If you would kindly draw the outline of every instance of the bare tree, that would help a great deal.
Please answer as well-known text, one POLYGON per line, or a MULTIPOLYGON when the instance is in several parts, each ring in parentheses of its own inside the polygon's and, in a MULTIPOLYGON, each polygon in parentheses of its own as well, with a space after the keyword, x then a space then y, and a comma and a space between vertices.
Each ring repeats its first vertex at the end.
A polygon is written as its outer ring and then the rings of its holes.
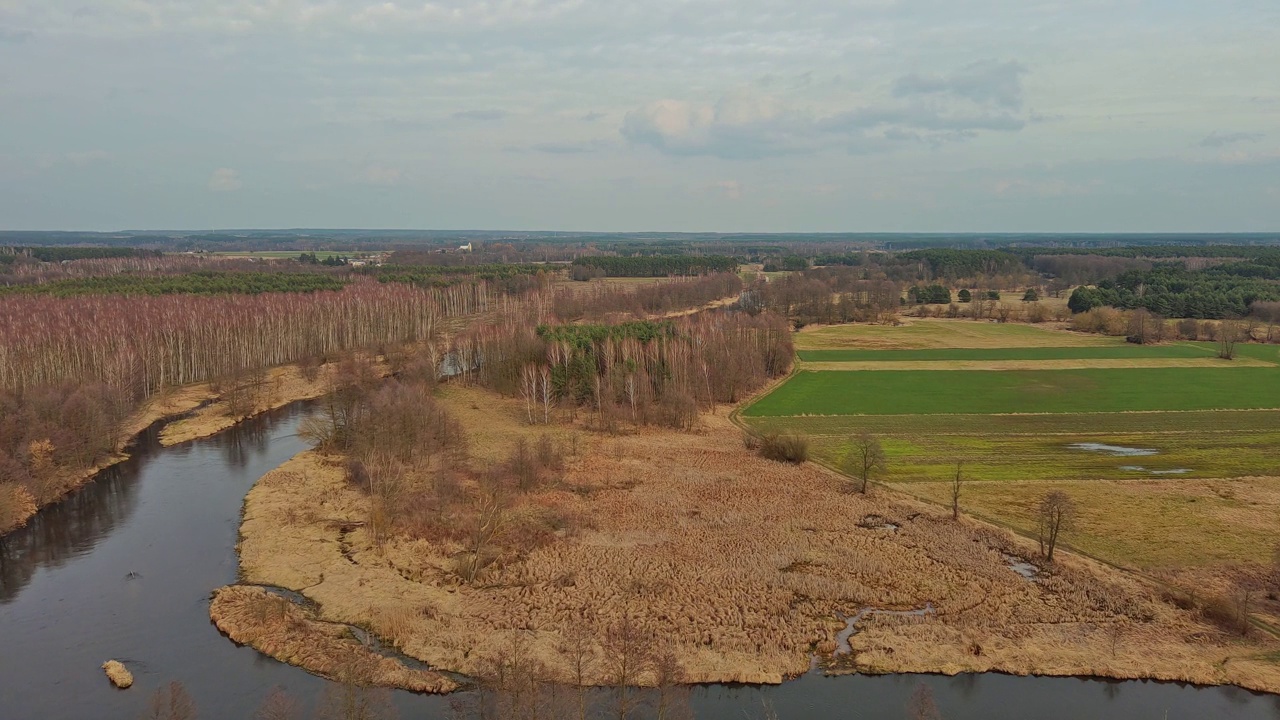
POLYGON ((275 687, 255 712, 254 720, 301 720, 301 709, 298 703, 286 692, 281 687, 275 687))
POLYGON ((1038 507, 1038 533, 1041 554, 1045 556, 1047 561, 1052 562, 1055 548, 1061 532, 1070 524, 1075 515, 1075 505, 1072 499, 1064 492, 1060 490, 1053 490, 1044 495, 1038 507))
POLYGON ((543 411, 543 416, 544 424, 550 424, 550 409, 553 398, 551 368, 545 365, 540 368, 539 378, 541 389, 541 396, 543 411))
POLYGON ((1127 340, 1132 343, 1139 344, 1147 344, 1160 341, 1164 333, 1159 330, 1163 325, 1163 320, 1154 315, 1149 311, 1143 308, 1137 308, 1130 315, 1127 330, 1127 340))
POLYGON ((942 716, 937 706, 932 692, 928 686, 922 682, 918 684, 908 701, 906 708, 908 720, 942 720, 942 716))
POLYGON ((598 661, 591 632, 581 623, 575 623, 564 633, 557 647, 558 653, 567 660, 568 668, 567 683, 572 687, 575 694, 575 716, 577 720, 587 720, 589 713, 589 685, 598 661))
POLYGON ((693 720, 692 708, 689 703, 689 690, 685 684, 686 678, 685 670, 671 646, 668 645, 655 653, 653 663, 653 673, 656 690, 656 720, 693 720))
POLYGON ((612 715, 619 720, 627 720, 637 708, 641 700, 635 689, 641 678, 649 672, 652 665, 651 651, 653 638, 638 625, 628 609, 619 621, 607 628, 603 649, 604 653, 603 662, 606 676, 614 691, 614 702, 612 715))
POLYGON ((464 528, 464 543, 466 548, 456 568, 459 575, 467 582, 474 582, 483 568, 493 559, 495 544, 505 529, 508 521, 508 504, 505 490, 499 478, 493 477, 488 480, 475 499, 472 516, 464 528))
POLYGON ((959 503, 962 491, 962 487, 964 480, 962 473, 962 461, 957 461, 954 476, 950 485, 951 508, 952 510, 953 520, 958 521, 960 514, 960 505, 959 503))
POLYGON ((1251 612, 1254 600, 1255 590, 1251 584, 1241 584, 1236 590, 1234 598, 1236 624, 1242 636, 1247 635, 1251 626, 1251 612))
POLYGON ((320 720, 388 720, 396 716, 386 691, 370 687, 361 680, 348 678, 343 681, 327 684, 319 702, 317 715, 320 720))
POLYGON ((196 708, 194 702, 181 682, 174 681, 159 689, 153 694, 147 712, 143 715, 144 720, 195 720, 197 716, 196 708))
POLYGON ((520 392, 525 401, 528 423, 533 425, 534 421, 533 409, 537 395, 538 371, 536 365, 530 364, 523 368, 521 373, 520 392))
POLYGON ((866 494, 869 481, 877 475, 887 471, 887 460, 880 442, 868 432, 862 431, 853 441, 850 451, 846 454, 843 464, 844 468, 860 481, 859 492, 866 494))
POLYGON ((1234 359, 1236 353, 1235 346, 1240 337, 1241 331, 1238 321, 1229 319, 1222 321, 1218 329, 1218 357, 1222 359, 1230 360, 1234 359))

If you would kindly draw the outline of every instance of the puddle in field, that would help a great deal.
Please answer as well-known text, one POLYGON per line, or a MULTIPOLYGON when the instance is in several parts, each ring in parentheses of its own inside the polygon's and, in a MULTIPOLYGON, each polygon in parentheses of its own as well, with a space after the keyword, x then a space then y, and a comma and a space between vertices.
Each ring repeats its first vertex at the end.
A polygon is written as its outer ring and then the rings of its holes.
POLYGON ((1131 448, 1098 443, 1087 443, 1075 443, 1068 446, 1069 448, 1083 451, 1107 453, 1119 457, 1127 457, 1147 456, 1159 454, 1157 450, 1151 449, 1131 448))
POLYGON ((1032 581, 1036 580, 1040 572, 1037 566, 1017 556, 1006 553, 1000 553, 1010 569, 1027 580, 1032 581))
POLYGON ((1119 470, 1133 472, 1145 472, 1154 475, 1180 475, 1192 472, 1192 469, 1184 468, 1179 468, 1160 470, 1151 470, 1142 466, 1131 465, 1119 466, 1119 470))

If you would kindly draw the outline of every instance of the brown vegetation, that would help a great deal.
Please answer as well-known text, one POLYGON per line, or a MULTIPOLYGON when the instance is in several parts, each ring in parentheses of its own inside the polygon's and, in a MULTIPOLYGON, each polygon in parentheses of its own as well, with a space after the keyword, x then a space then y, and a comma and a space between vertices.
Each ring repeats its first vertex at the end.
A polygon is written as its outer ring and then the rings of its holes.
POLYGON ((456 683, 438 673, 410 668, 398 660, 380 655, 354 638, 346 626, 317 621, 303 608, 260 587, 236 585, 215 590, 210 608, 210 615, 217 627, 237 643, 248 645, 279 660, 304 667, 309 671, 339 682, 352 682, 363 685, 403 688, 417 692, 440 693, 457 689, 456 683))
MULTIPOLYGON (((651 660, 610 661, 610 648, 627 625, 673 652, 685 681, 775 682, 808 669, 810 653, 830 654, 841 620, 865 608, 908 610, 933 606, 932 615, 865 615, 851 641, 853 654, 836 659, 837 667, 873 671, 978 671, 1161 678, 1279 689, 1280 671, 1251 657, 1271 647, 1260 638, 1243 640, 1120 573, 1065 556, 1030 582, 1008 568, 1006 556, 1030 557, 1033 550, 1001 532, 944 517, 886 492, 874 497, 841 492, 842 480, 812 465, 785 465, 757 458, 740 445, 738 431, 723 417, 704 416, 693 433, 641 428, 629 436, 585 435, 556 475, 525 492, 506 485, 504 524, 474 575, 459 573, 458 558, 473 558, 466 534, 449 534, 478 517, 475 506, 428 534, 405 532, 400 525, 379 539, 366 523, 373 502, 368 492, 348 481, 340 463, 309 452, 264 477, 247 497, 241 552, 246 579, 292 587, 319 603, 325 619, 363 623, 403 651, 441 668, 479 675, 517 645, 558 683, 576 677, 584 684, 612 684, 623 670, 639 684, 658 686, 664 675, 651 660), (1112 657, 1113 628, 1123 624, 1125 641, 1112 657), (859 523, 870 514, 884 522, 859 523)), ((527 424, 523 402, 456 386, 445 394, 443 404, 496 464, 545 431, 527 424)), ((486 471, 456 476, 463 508, 484 496, 486 471)))
POLYGON ((101 665, 109 679, 115 687, 122 689, 126 689, 133 685, 133 676, 122 663, 115 660, 110 660, 101 665))
POLYGON ((755 444, 761 457, 778 462, 803 463, 809 459, 809 446, 808 439, 802 435, 794 433, 766 433, 759 438, 755 444))

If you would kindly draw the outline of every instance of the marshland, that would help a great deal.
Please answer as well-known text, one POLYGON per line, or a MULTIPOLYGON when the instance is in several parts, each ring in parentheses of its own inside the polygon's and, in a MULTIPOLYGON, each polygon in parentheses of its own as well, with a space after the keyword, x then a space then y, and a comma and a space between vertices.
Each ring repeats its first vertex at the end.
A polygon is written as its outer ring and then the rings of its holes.
MULTIPOLYGON (((1020 253, 967 265, 964 253, 868 253, 865 248, 789 248, 808 268, 763 278, 770 256, 691 246, 683 259, 648 264, 637 246, 547 243, 542 252, 561 261, 443 273, 411 251, 377 269, 263 258, 251 272, 321 273, 325 283, 221 284, 216 292, 98 292, 98 286, 182 288, 186 264, 119 271, 167 280, 38 289, 62 281, 66 263, 0 297, 6 368, 2 490, 8 494, 0 625, 23 654, 5 653, 3 701, 29 714, 76 717, 92 706, 120 717, 191 704, 207 716, 250 717, 258 707, 398 709, 403 717, 663 716, 795 718, 857 704, 866 718, 898 713, 927 694, 946 717, 988 717, 995 706, 1052 718, 1042 697, 1062 692, 1100 716, 1267 716, 1280 682, 1272 550, 1278 535, 1270 479, 1273 350, 1268 302, 1246 308, 1250 318, 1196 321, 1192 338, 1179 321, 1103 305, 1053 320, 1066 304, 1024 299, 1029 285, 1050 296, 1056 282, 1020 253), (911 283, 938 280, 973 295, 1006 294, 1009 300, 930 305, 911 283), (1054 556, 1044 548, 1044 499, 1056 490, 1070 501, 1054 556), (102 662, 117 659, 135 676, 134 688, 109 694, 102 662), (1079 448, 1084 442, 1154 451, 1135 459, 1079 448), (871 442, 879 449, 866 486, 853 455, 871 442), (1109 324, 1156 335, 1142 344, 1107 334, 1109 324), (56 326, 31 324, 32 312, 67 319, 56 326), (780 461, 765 456, 783 438, 792 444, 780 461), (617 283, 610 273, 657 276, 617 283), (81 690, 54 691, 55 677, 81 690)), ((215 256, 217 272, 249 272, 215 256)), ((17 252, 21 266, 45 262, 17 252)))

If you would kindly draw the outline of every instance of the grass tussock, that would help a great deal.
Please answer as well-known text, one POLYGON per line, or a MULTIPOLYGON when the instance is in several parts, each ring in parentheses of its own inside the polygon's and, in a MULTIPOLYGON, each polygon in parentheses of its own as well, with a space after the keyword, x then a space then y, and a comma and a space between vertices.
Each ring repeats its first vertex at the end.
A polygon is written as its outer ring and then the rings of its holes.
POLYGON ((215 591, 210 610, 211 617, 218 628, 237 643, 248 645, 274 658, 336 681, 366 686, 395 687, 426 693, 446 693, 458 688, 455 682, 438 673, 410 668, 398 660, 377 654, 351 636, 345 626, 314 620, 307 611, 284 598, 274 595, 259 587, 227 586, 215 591))
POLYGON ((807 461, 809 456, 809 443, 807 437, 794 433, 767 433, 759 439, 758 452, 761 457, 777 462, 781 462, 797 464, 807 461))
MULTIPOLYGON (((807 670, 812 652, 831 653, 843 617, 867 608, 903 611, 932 605, 936 612, 922 616, 867 615, 853 639, 853 652, 831 662, 857 670, 958 673, 972 671, 1162 678, 1280 690, 1280 669, 1244 659, 1272 647, 1261 638, 1244 639, 1154 595, 1149 587, 1115 571, 1065 556, 1033 583, 1011 570, 1005 556, 1033 553, 1002 532, 950 519, 888 491, 870 497, 842 492, 844 481, 817 467, 767 461, 743 447, 739 431, 722 416, 702 417, 696 434, 647 428, 622 438, 583 433, 554 479, 513 495, 496 540, 483 544, 483 564, 469 581, 457 568, 475 548, 466 532, 374 535, 365 523, 373 497, 346 481, 340 462, 306 452, 259 482, 246 501, 241 550, 247 580, 299 589, 323 607, 326 618, 370 626, 404 652, 445 670, 483 675, 483 658, 507 654, 516 642, 554 678, 566 678, 582 667, 586 684, 609 683, 610 638, 623 623, 675 654, 687 682, 775 682, 807 670), (856 525, 871 514, 899 527, 893 532, 856 525), (570 653, 564 641, 577 633, 586 640, 570 653), (557 527, 550 518, 572 518, 571 527, 557 527)), ((522 422, 523 405, 476 390, 450 387, 441 401, 462 421, 474 447, 498 467, 511 458, 521 436, 533 447, 541 433, 522 422)), ((478 493, 483 475, 475 471, 456 486, 463 495, 478 493)), ((464 524, 478 516, 464 513, 455 517, 464 524)))
POLYGON ((115 687, 122 689, 126 689, 132 686, 134 680, 132 675, 123 664, 115 660, 110 660, 101 665, 109 679, 115 687))

